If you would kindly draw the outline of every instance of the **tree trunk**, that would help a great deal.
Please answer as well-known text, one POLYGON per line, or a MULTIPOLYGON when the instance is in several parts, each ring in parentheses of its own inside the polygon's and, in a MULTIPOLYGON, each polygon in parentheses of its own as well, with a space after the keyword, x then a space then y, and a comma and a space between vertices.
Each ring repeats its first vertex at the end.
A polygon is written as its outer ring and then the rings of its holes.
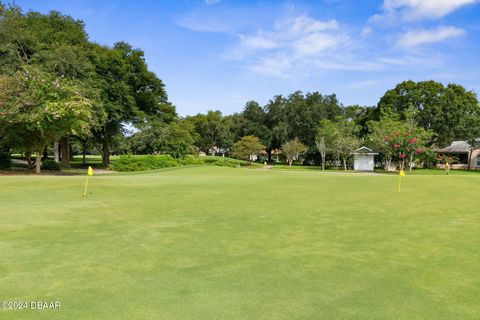
POLYGON ((86 152, 87 140, 85 140, 84 142, 83 140, 82 148, 83 146, 82 153, 82 163, 85 164, 86 164, 86 152))
POLYGON ((61 150, 60 155, 61 153, 61 166, 64 168, 69 168, 70 166, 70 153, 69 138, 67 137, 65 137, 60 140, 61 150))
POLYGON ((29 169, 33 169, 32 164, 31 156, 31 152, 29 151, 25 153, 25 155, 27 162, 27 168, 29 169))
POLYGON ((467 156, 468 157, 467 160, 467 170, 470 170, 471 168, 471 156, 472 152, 473 151, 469 150, 467 156))
POLYGON ((385 160, 384 170, 387 172, 389 172, 391 163, 391 158, 387 156, 385 160))
POLYGON ((104 136, 102 150, 102 164, 105 168, 106 167, 110 164, 110 148, 108 138, 108 136, 104 136))
POLYGON ((322 171, 326 170, 325 169, 325 154, 322 153, 321 155, 322 167, 322 171))
POLYGON ((272 149, 269 148, 265 151, 267 151, 268 160, 266 161, 270 163, 272 160, 272 149))
POLYGON ((59 144, 58 140, 55 140, 54 143, 53 152, 54 150, 54 161, 58 163, 60 162, 59 145, 59 144))
POLYGON ((41 173, 42 155, 44 150, 44 146, 41 146, 39 150, 36 154, 36 159, 35 168, 36 174, 40 174, 41 173))
POLYGON ((343 162, 344 171, 347 171, 346 160, 344 157, 343 162))

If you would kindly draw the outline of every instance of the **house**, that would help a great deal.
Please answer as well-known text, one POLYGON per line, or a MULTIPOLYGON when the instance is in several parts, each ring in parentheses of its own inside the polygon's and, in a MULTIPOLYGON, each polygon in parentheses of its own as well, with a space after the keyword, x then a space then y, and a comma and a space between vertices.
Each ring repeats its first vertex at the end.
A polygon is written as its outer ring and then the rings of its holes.
POLYGON ((374 171, 374 164, 375 166, 374 157, 376 155, 378 155, 378 153, 373 152, 373 150, 367 147, 363 146, 356 150, 352 153, 354 156, 354 170, 357 171, 374 171))
POLYGON ((444 148, 438 148, 434 150, 439 154, 444 154, 452 156, 457 159, 458 163, 451 164, 451 169, 468 169, 470 163, 470 169, 480 169, 480 146, 472 149, 470 144, 465 141, 453 141, 450 145, 444 148))

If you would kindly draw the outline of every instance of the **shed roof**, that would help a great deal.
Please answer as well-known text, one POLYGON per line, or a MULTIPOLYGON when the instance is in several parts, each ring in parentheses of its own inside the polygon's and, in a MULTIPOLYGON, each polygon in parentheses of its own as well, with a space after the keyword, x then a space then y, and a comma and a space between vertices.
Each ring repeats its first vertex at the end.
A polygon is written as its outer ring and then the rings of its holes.
POLYGON ((352 154, 362 154, 373 155, 377 155, 379 154, 375 152, 371 149, 365 146, 362 146, 353 152, 352 154))

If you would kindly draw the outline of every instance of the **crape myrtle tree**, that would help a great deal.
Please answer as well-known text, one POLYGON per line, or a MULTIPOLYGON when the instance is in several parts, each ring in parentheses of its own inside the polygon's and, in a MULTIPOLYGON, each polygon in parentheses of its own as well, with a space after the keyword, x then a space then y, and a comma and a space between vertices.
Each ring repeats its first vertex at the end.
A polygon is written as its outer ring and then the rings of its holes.
POLYGON ((320 123, 320 127, 318 129, 316 137, 316 141, 323 140, 325 145, 325 149, 326 153, 331 155, 334 160, 336 166, 340 161, 340 149, 337 143, 339 133, 335 123, 327 119, 323 119, 320 123))
POLYGON ((368 123, 369 129, 369 134, 366 139, 368 145, 378 151, 383 152, 386 156, 385 169, 388 170, 392 161, 395 162, 400 170, 404 170, 406 164, 408 164, 410 171, 416 157, 425 161, 429 161, 427 155, 431 154, 429 146, 433 138, 433 132, 417 126, 415 119, 415 110, 411 108, 404 112, 405 117, 404 121, 399 121, 399 115, 391 112, 384 113, 379 121, 371 121, 368 123), (422 153, 427 153, 423 157, 422 153))
POLYGON ((0 80, 0 121, 5 124, 7 133, 11 127, 13 134, 27 138, 36 154, 36 174, 40 173, 41 165, 41 159, 43 152, 48 145, 60 137, 71 134, 80 134, 86 132, 90 129, 90 123, 92 119, 92 101, 83 95, 81 86, 74 82, 56 78, 49 74, 31 66, 24 66, 22 69, 9 76, 1 75, 0 80))
POLYGON ((344 170, 347 171, 347 161, 351 156, 354 151, 361 145, 361 141, 358 137, 361 127, 350 120, 341 118, 336 123, 338 133, 336 136, 335 142, 339 150, 340 157, 342 161, 344 170))
POLYGON ((357 125, 352 121, 338 116, 335 122, 325 119, 320 122, 320 127, 316 136, 317 142, 323 138, 325 142, 327 152, 331 153, 337 160, 342 162, 344 170, 347 170, 347 162, 351 155, 361 144, 361 139, 358 137, 361 127, 357 125))
POLYGON ((265 147, 260 141, 260 139, 254 136, 247 136, 243 137, 233 145, 233 149, 232 156, 241 159, 246 160, 250 164, 251 164, 253 156, 258 155, 261 151, 265 149, 265 147))
POLYGON ((420 128, 433 131, 435 145, 448 145, 454 140, 467 140, 468 126, 470 122, 466 119, 471 118, 475 119, 480 113, 480 109, 477 98, 474 92, 468 91, 460 85, 452 84, 444 85, 434 81, 426 81, 420 82, 406 81, 397 85, 394 89, 388 90, 380 100, 377 107, 379 113, 391 112, 400 116, 399 120, 403 122, 406 118, 405 111, 411 109, 415 110, 415 120, 420 128))
POLYGON ((323 136, 318 136, 317 134, 317 138, 315 141, 317 149, 319 152, 321 156, 321 160, 322 170, 325 170, 326 152, 325 137, 323 136))
MULTIPOLYGON (((0 73, 5 76, 11 76, 32 68, 44 74, 47 81, 61 82, 63 86, 70 81, 69 87, 74 81, 76 86, 81 86, 81 95, 93 101, 97 94, 89 81, 93 71, 93 67, 87 57, 88 47, 88 39, 82 22, 60 14, 54 10, 47 14, 41 14, 37 12, 23 12, 20 8, 13 5, 0 4, 0 73)), ((18 131, 15 135, 11 130, 9 137, 15 136, 17 138, 9 141, 10 146, 25 153, 28 161, 32 146, 32 142, 30 138, 23 139, 18 131)), ((65 138, 58 134, 56 139, 65 138)), ((90 124, 96 122, 92 118, 90 124)), ((15 128, 18 130, 20 124, 15 128)), ((74 134, 71 132, 66 135, 74 134)))
POLYGON ((412 131, 404 130, 399 131, 393 131, 388 134, 384 137, 385 150, 388 155, 392 161, 397 161, 399 170, 404 170, 405 166, 405 161, 408 161, 413 158, 414 155, 421 153, 421 149, 419 147, 419 143, 415 135, 412 131))
POLYGON ((298 159, 300 155, 308 150, 308 147, 306 146, 302 143, 296 138, 295 139, 288 141, 281 146, 282 153, 285 155, 287 162, 291 168, 292 165, 294 160, 298 160, 298 159))

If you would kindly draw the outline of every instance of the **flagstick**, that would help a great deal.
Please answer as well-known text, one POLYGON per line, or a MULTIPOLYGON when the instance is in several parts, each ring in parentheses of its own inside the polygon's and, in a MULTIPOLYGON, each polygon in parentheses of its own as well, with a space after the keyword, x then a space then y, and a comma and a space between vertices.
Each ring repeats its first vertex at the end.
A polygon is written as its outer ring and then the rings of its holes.
POLYGON ((84 199, 86 196, 88 184, 88 180, 89 176, 87 172, 86 178, 84 191, 83 196, 84 199))

